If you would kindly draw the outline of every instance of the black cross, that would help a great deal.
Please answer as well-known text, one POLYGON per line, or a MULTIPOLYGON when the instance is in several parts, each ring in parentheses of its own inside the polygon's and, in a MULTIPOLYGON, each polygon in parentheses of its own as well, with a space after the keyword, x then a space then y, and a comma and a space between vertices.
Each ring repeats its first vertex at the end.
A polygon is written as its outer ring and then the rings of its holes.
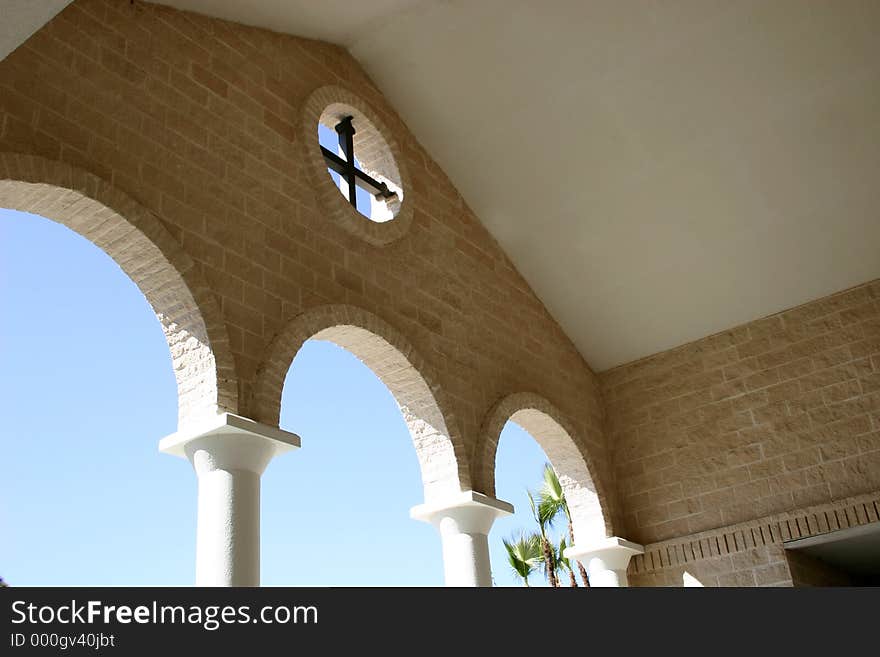
POLYGON ((378 199, 389 199, 396 196, 396 192, 390 191, 386 183, 377 181, 355 166, 353 139, 355 129, 352 123, 353 117, 349 116, 341 120, 335 127, 338 137, 338 142, 344 156, 344 159, 323 146, 320 147, 328 167, 340 175, 348 183, 348 200, 357 209, 356 192, 356 187, 360 186, 372 194, 378 199))

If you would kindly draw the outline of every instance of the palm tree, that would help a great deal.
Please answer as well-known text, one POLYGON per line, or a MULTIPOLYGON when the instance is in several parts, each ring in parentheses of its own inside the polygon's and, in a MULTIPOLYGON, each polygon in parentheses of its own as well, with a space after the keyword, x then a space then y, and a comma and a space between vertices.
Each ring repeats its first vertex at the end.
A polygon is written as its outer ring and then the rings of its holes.
POLYGON ((533 516, 539 526, 541 545, 544 562, 544 570, 549 582, 552 587, 559 587, 559 583, 556 573, 555 560, 553 554, 553 548, 547 536, 547 529, 553 517, 547 515, 548 507, 536 506, 534 498, 531 492, 527 491, 533 516))
MULTIPOLYGON (((551 464, 546 463, 544 469, 544 483, 540 492, 539 513, 548 518, 550 523, 560 512, 564 514, 567 520, 570 545, 575 545, 575 541, 571 514, 560 482, 556 473, 551 464)), ((578 568, 585 587, 589 587, 589 583, 586 570, 581 562, 577 561, 578 568)))
POLYGON ((525 587, 529 587, 528 578, 535 570, 538 564, 542 560, 541 539, 536 533, 526 535, 522 534, 515 540, 511 539, 503 539, 503 543, 508 555, 508 562, 517 576, 522 578, 525 587))
POLYGON ((557 564, 558 572, 568 572, 570 580, 570 586, 575 588, 578 587, 577 581, 570 560, 563 555, 566 548, 566 540, 564 536, 561 536, 558 551, 555 551, 555 557, 557 564))

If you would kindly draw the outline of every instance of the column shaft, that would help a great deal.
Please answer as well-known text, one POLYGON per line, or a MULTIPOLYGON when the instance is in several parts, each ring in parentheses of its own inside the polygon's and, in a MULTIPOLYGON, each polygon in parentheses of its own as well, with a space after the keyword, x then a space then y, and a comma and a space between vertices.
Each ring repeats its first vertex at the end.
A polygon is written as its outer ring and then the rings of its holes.
POLYGON ((445 517, 439 524, 443 554, 445 582, 447 586, 470 587, 491 587, 492 583, 488 544, 488 536, 482 533, 461 531, 454 519, 445 517))
POLYGON ((258 586, 260 579, 260 474, 241 470, 215 470, 199 474, 198 480, 198 503, 196 581, 196 586, 258 586))
POLYGON ((585 565, 588 574, 590 586, 594 588, 605 587, 628 587, 628 582, 626 569, 615 569, 608 566, 603 559, 596 557, 588 560, 585 565))

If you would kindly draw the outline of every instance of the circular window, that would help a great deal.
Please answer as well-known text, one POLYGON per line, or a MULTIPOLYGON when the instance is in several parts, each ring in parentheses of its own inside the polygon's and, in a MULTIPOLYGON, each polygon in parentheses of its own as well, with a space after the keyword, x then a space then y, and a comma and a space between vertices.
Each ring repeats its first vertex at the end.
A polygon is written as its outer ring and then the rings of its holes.
POLYGON ((353 116, 348 115, 341 118, 329 115, 330 122, 337 121, 331 130, 324 122, 318 123, 318 138, 327 166, 327 171, 344 198, 367 219, 374 222, 381 223, 392 220, 397 215, 403 196, 402 188, 390 178, 378 170, 383 163, 382 158, 369 167, 362 158, 370 158, 371 152, 364 153, 364 142, 357 139, 358 133, 353 116))
POLYGON ((313 180, 320 201, 331 218, 350 231, 376 245, 384 245, 402 236, 408 227, 412 215, 411 203, 405 203, 406 175, 395 143, 372 110, 350 92, 337 87, 323 87, 312 94, 306 103, 303 121, 313 180))

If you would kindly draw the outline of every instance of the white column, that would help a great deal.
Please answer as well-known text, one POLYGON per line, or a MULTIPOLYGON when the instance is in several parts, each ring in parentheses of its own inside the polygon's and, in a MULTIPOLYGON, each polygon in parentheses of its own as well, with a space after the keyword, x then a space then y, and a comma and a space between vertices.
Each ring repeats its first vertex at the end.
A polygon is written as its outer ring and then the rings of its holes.
POLYGON ((441 538, 445 580, 446 587, 492 587, 492 582, 488 543, 488 534, 495 519, 513 513, 513 505, 473 491, 463 491, 437 502, 428 503, 414 507, 410 514, 412 518, 431 523, 438 528, 441 538))
POLYGON ((300 447, 300 438, 294 434, 225 412, 199 426, 175 433, 161 440, 158 447, 162 452, 186 458, 192 463, 198 478, 198 507, 196 561, 196 586, 260 586, 260 478, 273 456, 300 447))
POLYGON ((645 553, 643 546, 617 537, 608 537, 597 543, 582 547, 577 545, 567 548, 564 553, 567 558, 583 563, 587 571, 590 587, 628 587, 627 568, 632 555, 645 553))

